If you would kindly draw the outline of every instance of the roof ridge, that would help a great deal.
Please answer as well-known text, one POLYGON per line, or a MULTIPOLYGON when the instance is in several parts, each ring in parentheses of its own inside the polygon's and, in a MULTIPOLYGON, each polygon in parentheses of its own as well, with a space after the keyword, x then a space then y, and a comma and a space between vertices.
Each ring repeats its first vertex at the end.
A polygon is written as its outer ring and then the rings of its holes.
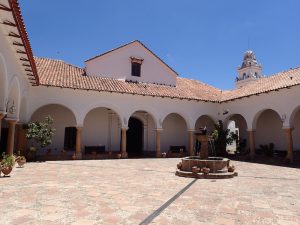
POLYGON ((83 62, 85 62, 90 61, 94 59, 102 56, 109 53, 124 47, 131 44, 135 42, 137 42, 142 43, 138 40, 134 40, 129 42, 114 48, 106 51, 102 53, 88 59, 83 62))
POLYGON ((57 59, 46 57, 42 57, 34 56, 34 59, 42 59, 40 60, 44 59, 54 61, 61 62, 67 65, 80 69, 84 70, 85 69, 84 67, 80 67, 73 64, 67 62, 61 59, 57 59))

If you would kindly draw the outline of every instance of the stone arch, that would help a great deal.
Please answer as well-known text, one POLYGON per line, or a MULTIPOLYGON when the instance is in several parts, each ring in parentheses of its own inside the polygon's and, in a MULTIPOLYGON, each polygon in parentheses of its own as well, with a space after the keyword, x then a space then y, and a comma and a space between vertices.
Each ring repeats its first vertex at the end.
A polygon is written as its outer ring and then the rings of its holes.
POLYGON ((39 121, 44 121, 45 117, 49 115, 54 119, 52 127, 56 130, 52 140, 52 144, 46 148, 52 150, 53 154, 57 154, 59 153, 64 149, 65 145, 65 131, 66 127, 76 127, 77 124, 75 115, 73 111, 67 107, 63 105, 57 104, 47 104, 42 106, 37 109, 32 113, 30 121, 32 122, 39 121))
POLYGON ((121 119, 118 113, 113 109, 101 106, 90 109, 91 110, 86 113, 82 124, 83 124, 82 141, 82 145, 87 146, 104 146, 105 151, 120 151, 120 146, 121 130, 122 124, 121 119))
POLYGON ((1 53, 0 54, 0 111, 5 111, 6 103, 5 101, 7 97, 7 70, 4 57, 3 57, 1 53))
POLYGON ((86 117, 88 113, 94 109, 99 108, 106 108, 111 110, 118 115, 118 116, 120 120, 122 128, 123 126, 126 127, 128 122, 128 118, 127 118, 123 115, 122 111, 118 106, 111 103, 103 102, 99 102, 101 103, 93 103, 91 104, 82 111, 81 112, 79 116, 78 123, 79 124, 83 124, 86 117))
POLYGON ((275 110, 271 109, 264 109, 266 110, 259 111, 255 116, 253 122, 253 126, 255 129, 255 140, 256 148, 259 148, 261 144, 262 145, 273 143, 276 150, 286 150, 285 141, 285 134, 283 129, 283 124, 280 116, 275 110))
POLYGON ((190 117, 187 113, 183 112, 173 111, 175 112, 170 112, 164 115, 160 121, 159 122, 160 127, 159 127, 160 129, 163 124, 164 120, 171 114, 176 114, 178 115, 184 120, 187 127, 187 130, 192 130, 194 129, 194 125, 191 121, 190 117))
POLYGON ((158 126, 158 116, 155 110, 147 106, 139 106, 141 107, 137 107, 131 108, 131 110, 128 115, 128 119, 129 118, 136 112, 145 112, 150 115, 154 122, 155 126, 156 129, 158 126))
MULTIPOLYGON (((275 112, 279 117, 280 119, 280 113, 279 115, 278 111, 275 110, 270 108, 265 108, 267 109, 263 109, 257 112, 254 116, 252 122, 252 129, 254 129, 255 131, 256 127, 258 118, 262 115, 261 114, 268 110, 271 110, 275 112)), ((249 126, 248 126, 249 128, 251 127, 249 126)))
POLYGON ((18 119, 19 117, 21 99, 20 88, 20 84, 18 79, 17 76, 14 76, 10 83, 9 88, 9 92, 7 101, 6 105, 7 109, 7 117, 11 118, 15 118, 18 119))
POLYGON ((61 98, 50 98, 43 102, 39 102, 34 104, 27 108, 27 120, 30 120, 31 116, 35 111, 44 106, 49 105, 58 105, 66 108, 70 110, 74 115, 75 116, 77 125, 83 123, 80 123, 80 121, 79 110, 76 110, 76 109, 73 105, 61 98))
POLYGON ((295 151, 299 151, 300 149, 300 115, 300 106, 299 106, 295 108, 292 113, 289 121, 290 127, 293 128, 292 137, 293 135, 293 142, 294 146, 293 146, 295 151))
POLYGON ((300 106, 297 106, 292 112, 289 120, 289 124, 292 129, 295 125, 295 118, 299 112, 300 110, 300 106))
POLYGON ((214 124, 215 126, 215 121, 208 115, 203 115, 199 116, 195 123, 195 126, 194 127, 197 132, 201 127, 206 127, 208 135, 209 133, 210 135, 213 131, 215 127, 214 124))
POLYGON ((165 152, 169 151, 171 145, 172 146, 184 146, 187 151, 188 151, 188 128, 186 120, 180 114, 176 113, 169 113, 164 119, 162 124, 161 141, 161 152, 165 152))

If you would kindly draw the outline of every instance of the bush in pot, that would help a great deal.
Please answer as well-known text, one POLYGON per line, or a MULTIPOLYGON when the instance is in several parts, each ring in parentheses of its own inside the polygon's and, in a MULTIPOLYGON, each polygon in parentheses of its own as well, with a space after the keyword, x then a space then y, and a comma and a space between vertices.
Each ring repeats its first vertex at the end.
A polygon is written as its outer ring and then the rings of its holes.
POLYGON ((11 172, 15 164, 15 156, 13 155, 8 155, 4 153, 2 155, 2 159, 0 163, 1 167, 1 171, 4 175, 5 176, 9 175, 11 172))
POLYGON ((26 125, 27 133, 26 132, 26 137, 28 140, 32 140, 32 145, 29 150, 29 154, 28 157, 29 157, 33 160, 35 160, 36 150, 37 152, 39 148, 44 148, 48 146, 52 143, 52 138, 55 132, 55 129, 50 126, 53 124, 53 119, 51 116, 47 116, 44 121, 30 122, 30 123, 26 125))

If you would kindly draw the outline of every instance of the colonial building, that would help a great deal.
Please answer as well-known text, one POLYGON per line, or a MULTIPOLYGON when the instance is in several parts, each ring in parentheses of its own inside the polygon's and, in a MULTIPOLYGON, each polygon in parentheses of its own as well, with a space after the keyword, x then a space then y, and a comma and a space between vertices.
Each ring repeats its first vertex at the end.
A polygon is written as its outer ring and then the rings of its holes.
MULTIPOLYGON (((52 145, 48 147, 54 155, 64 150, 70 155, 76 154, 77 159, 84 156, 86 150, 97 147, 107 152, 121 152, 123 157, 141 156, 154 154, 158 156, 175 146, 185 149, 189 154, 193 154, 193 132, 203 126, 207 127, 209 132, 213 131, 215 121, 223 120, 226 125, 233 120, 240 136, 240 140, 244 140, 253 158, 256 149, 262 144, 274 143, 275 149, 289 152, 286 157, 292 161, 294 152, 300 149, 300 114, 299 110, 300 80, 300 68, 291 69, 267 77, 262 75, 262 67, 258 63, 252 50, 246 52, 242 63, 237 72, 236 88, 232 90, 220 90, 196 80, 182 78, 154 53, 139 41, 134 41, 85 61, 85 67, 81 68, 60 60, 34 57, 30 45, 17 0, 0 0, 0 101, 1 137, 1 150, 10 154, 14 151, 20 150, 25 151, 28 147, 22 125, 31 121, 41 120, 49 114, 54 118, 54 126, 56 130, 52 145)), ((39 154, 46 154, 42 150, 39 154)))

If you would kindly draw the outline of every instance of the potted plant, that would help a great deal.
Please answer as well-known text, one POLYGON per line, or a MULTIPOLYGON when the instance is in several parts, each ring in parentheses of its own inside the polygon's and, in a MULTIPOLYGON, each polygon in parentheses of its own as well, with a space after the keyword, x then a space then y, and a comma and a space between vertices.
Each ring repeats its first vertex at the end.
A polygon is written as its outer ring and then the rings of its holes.
POLYGON ((177 167, 180 171, 182 167, 182 162, 179 162, 177 165, 177 167))
POLYGON ((212 136, 214 140, 214 144, 216 151, 216 156, 226 156, 227 154, 226 147, 228 144, 232 144, 237 138, 237 137, 234 133, 229 130, 231 129, 225 129, 223 124, 222 120, 219 120, 217 124, 215 124, 215 129, 212 134, 212 136))
POLYGON ((228 165, 228 172, 234 172, 235 168, 235 166, 234 165, 230 165, 229 167, 228 165))
POLYGON ((40 148, 44 148, 48 146, 52 143, 52 138, 56 130, 51 127, 52 123, 53 125, 53 120, 51 116, 47 116, 44 121, 31 122, 25 126, 27 131, 26 136, 27 139, 32 141, 32 145, 29 150, 29 154, 28 156, 30 159, 35 161, 36 157, 36 151, 40 148))
POLYGON ((3 152, 2 157, 3 158, 0 163, 1 167, 1 171, 4 175, 5 176, 9 175, 11 172, 15 164, 15 157, 12 155, 7 155, 4 153, 3 152))
POLYGON ((20 151, 17 152, 19 153, 15 156, 15 160, 20 168, 23 167, 26 162, 26 158, 23 156, 22 156, 20 151))
POLYGON ((192 172, 195 173, 199 173, 201 170, 199 167, 195 166, 192 167, 192 172))
POLYGON ((121 153, 117 153, 116 155, 117 159, 121 159, 122 156, 121 153))
POLYGON ((26 160, 25 156, 18 156, 16 160, 18 161, 16 161, 19 167, 23 167, 26 162, 26 160))
POLYGON ((203 175, 204 174, 209 174, 210 170, 210 168, 206 167, 202 168, 203 175))

